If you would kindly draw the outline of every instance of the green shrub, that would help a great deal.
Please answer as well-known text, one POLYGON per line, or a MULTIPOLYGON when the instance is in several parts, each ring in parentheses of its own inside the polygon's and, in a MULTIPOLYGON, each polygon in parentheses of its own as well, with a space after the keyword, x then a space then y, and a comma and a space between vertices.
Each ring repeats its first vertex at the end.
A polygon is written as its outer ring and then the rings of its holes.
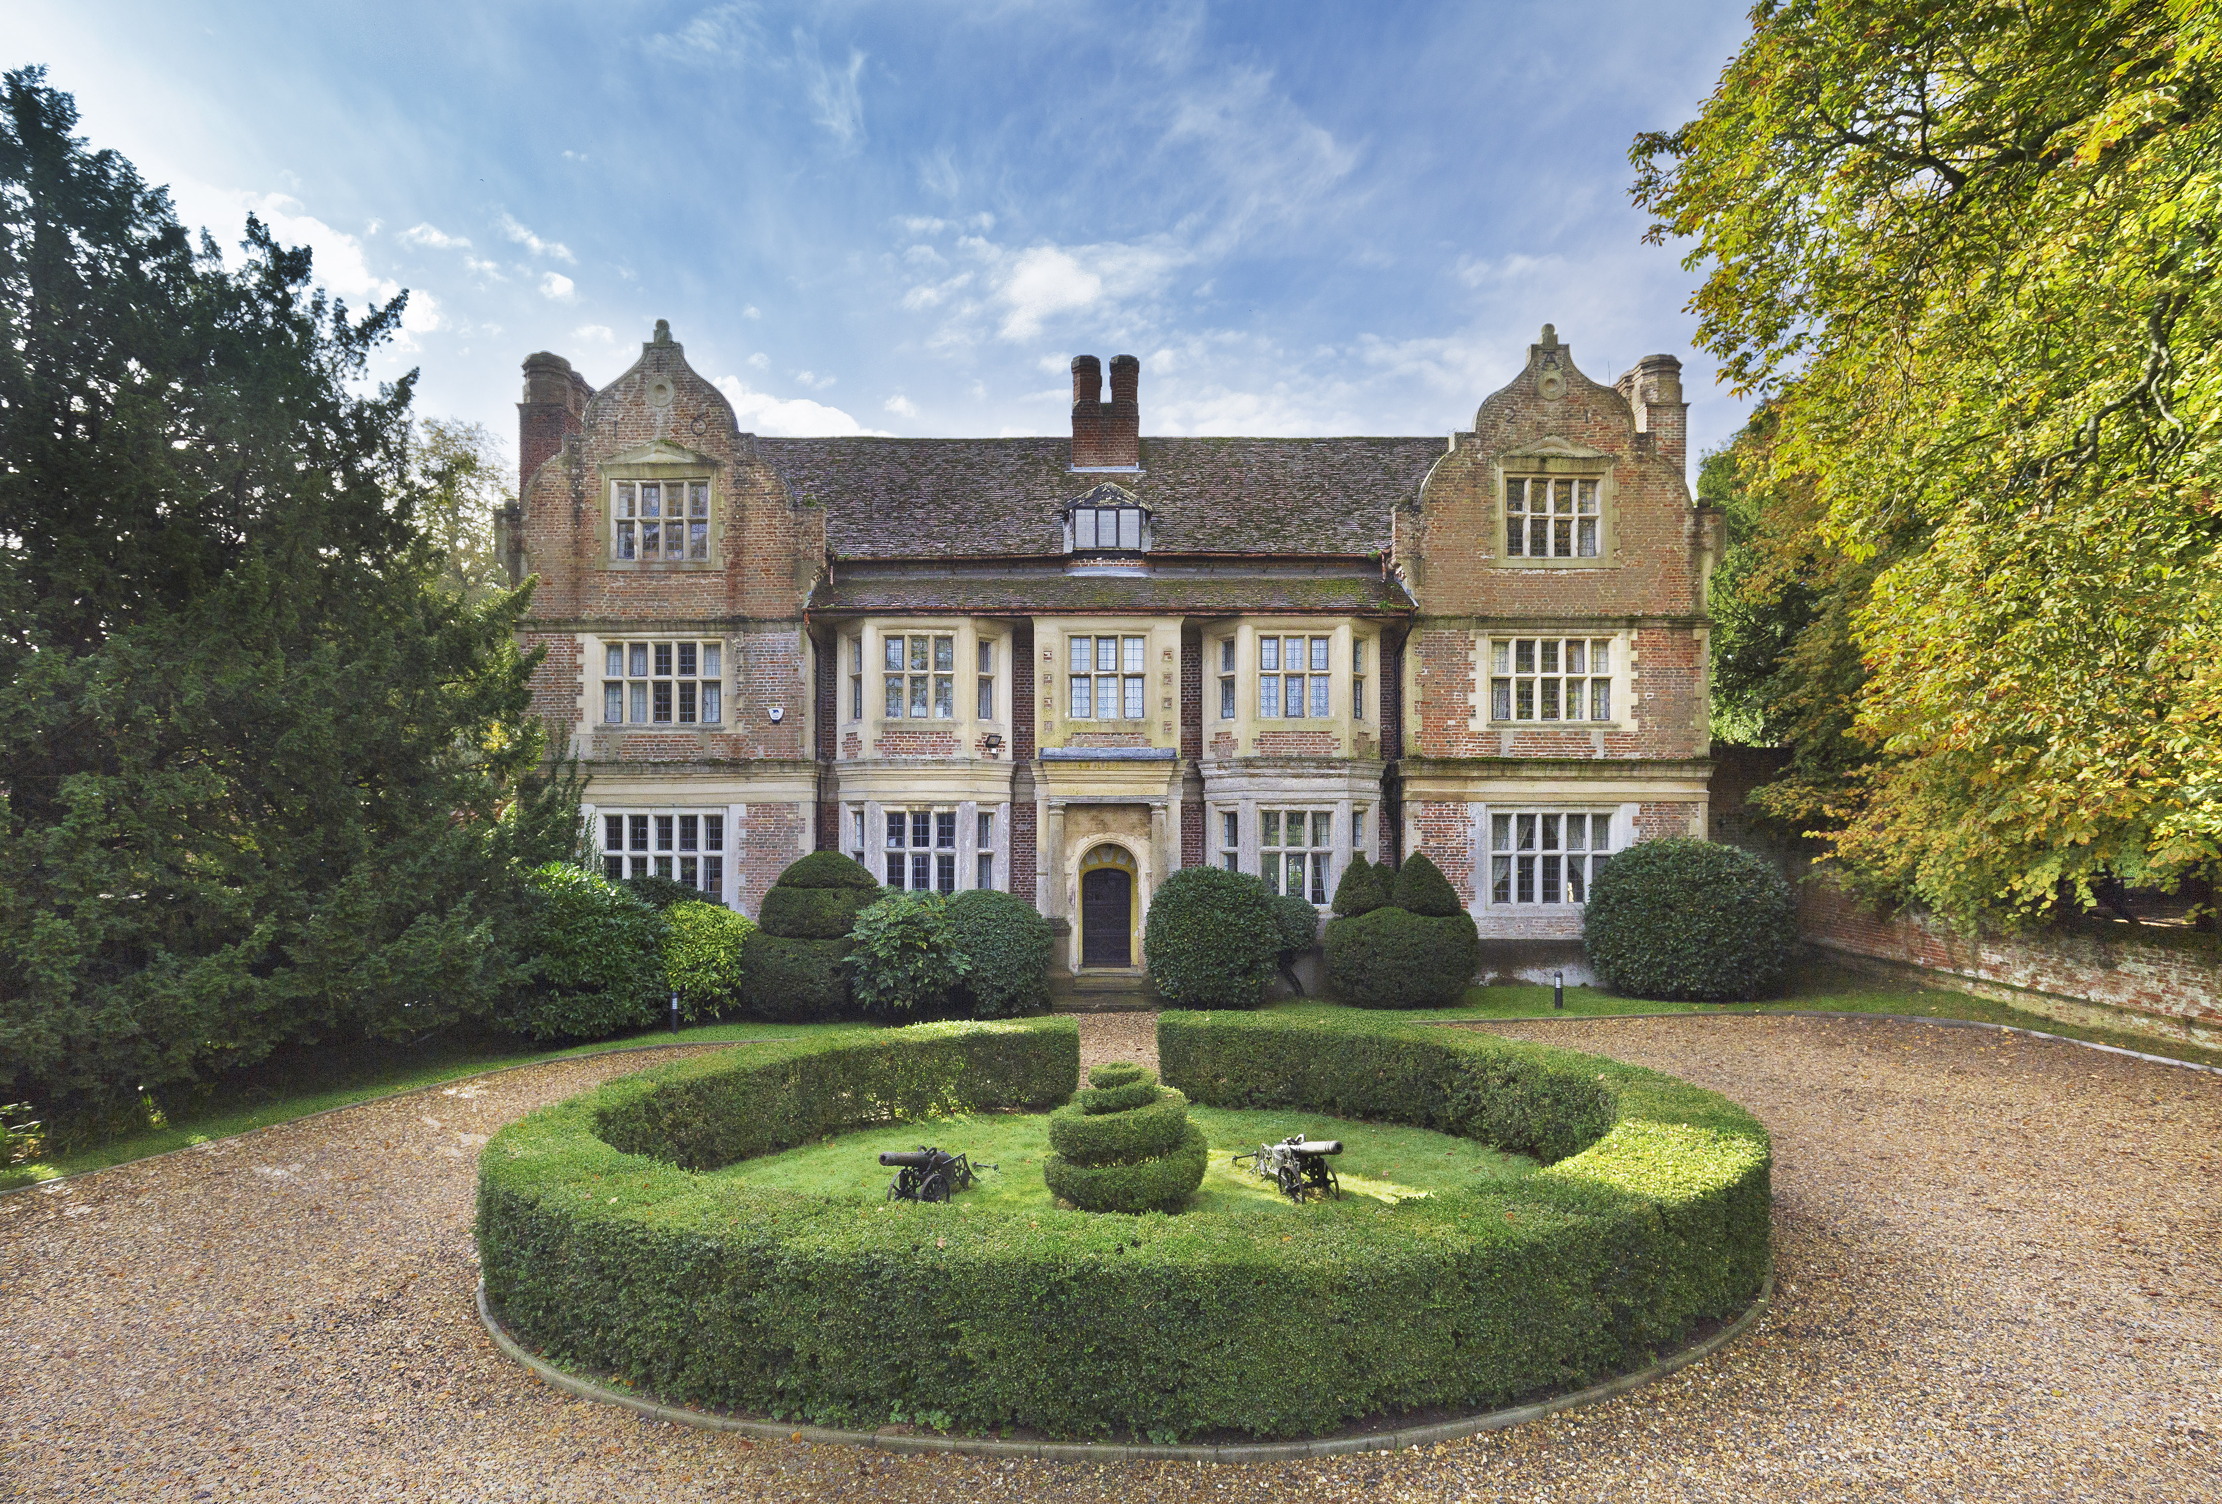
POLYGON ((804 856, 784 870, 759 907, 759 930, 743 950, 743 1004, 754 1014, 771 1020, 802 1022, 830 1019, 847 1012, 852 1002, 846 965, 853 944, 848 937, 857 915, 882 892, 865 867, 840 853, 820 851, 804 856))
POLYGON ((1326 929, 1325 952, 1328 986, 1335 999, 1358 1007, 1421 1008, 1449 1006, 1459 1002, 1479 967, 1479 935, 1472 917, 1462 912, 1448 917, 1427 917, 1396 907, 1381 907, 1358 916, 1333 920, 1326 929))
POLYGON ((1584 914, 1584 940, 1590 960, 1603 984, 1623 996, 1674 1001, 1727 1001, 1769 997, 1780 987, 1796 939, 1794 898, 1784 878, 1764 859, 1735 847, 1681 837, 1644 841, 1615 856, 1595 878, 1584 914))
POLYGON ((667 911, 676 904, 705 902, 705 895, 702 890, 668 877, 650 874, 622 879, 620 885, 638 899, 659 911, 667 911))
POLYGON ((680 1168, 721 1166, 870 1123, 1041 1103, 1075 1081, 1078 1039, 1067 1019, 827 1034, 669 1065, 541 1110, 503 1129, 481 1153, 477 1232, 489 1304, 518 1336, 572 1369, 608 1373, 662 1399, 863 1429, 926 1413, 959 1430, 1025 1426, 1053 1436, 1307 1435, 1377 1412, 1482 1410, 1621 1373, 1749 1304, 1767 1272, 1769 1151, 1764 1130, 1725 1098, 1633 1066, 1463 1030, 1388 1024, 1362 1016, 1298 1022, 1278 1013, 1167 1014, 1158 1032, 1168 1079, 1201 1103, 1285 1110, 1293 1132, 1313 1113, 1413 1123, 1556 1161, 1540 1173, 1381 1207, 1359 1200, 1287 1215, 1102 1216, 1051 1208, 1008 1214, 964 1202, 872 1210, 680 1168))
POLYGON ((759 907, 759 924, 768 933, 788 938, 832 940, 849 936, 860 914, 880 899, 880 891, 849 888, 800 888, 787 886, 782 882, 769 889, 759 907))
POLYGON ((1426 917, 1450 917, 1466 912, 1453 887, 1437 866, 1422 852, 1414 852, 1397 868, 1387 901, 1391 905, 1426 917))
POLYGON ((804 856, 784 869, 777 880, 777 885, 795 889, 853 889, 877 894, 881 885, 870 871, 852 858, 835 851, 817 851, 804 856))
POLYGON ((1171 1150, 1157 1156, 1122 1162, 1078 1165, 1053 1152, 1044 1160, 1045 1181, 1053 1194, 1087 1212, 1131 1214, 1178 1211, 1194 1193, 1208 1166, 1209 1145, 1201 1129, 1182 1116, 1183 1135, 1171 1150))
POLYGON ((1153 1087, 1154 1100, 1125 1111, 1090 1113, 1075 1102, 1057 1110, 1048 1122, 1051 1146, 1064 1160, 1081 1165, 1114 1164, 1166 1155, 1181 1144, 1188 1129, 1187 1098, 1178 1092, 1153 1087))
POLYGON ((847 962, 853 999, 863 1007, 885 1013, 906 1013, 940 1008, 968 971, 970 963, 956 950, 946 900, 937 894, 902 892, 881 898, 859 914, 851 937, 853 946, 847 962))
POLYGON ((712 1018, 739 1004, 742 975, 741 958, 745 943, 757 927, 745 917, 711 902, 681 902, 664 909, 663 963, 666 989, 678 993, 683 1021, 692 1023, 712 1018))
POLYGON ((1187 1121, 1187 1098, 1160 1086, 1152 1074, 1137 1067, 1116 1066, 1092 1072, 1090 1080, 1103 1082, 1077 1093, 1072 1103, 1052 1114, 1049 1125, 1052 1151, 1044 1160, 1044 1179, 1052 1194, 1088 1213, 1178 1212, 1200 1183, 1208 1164, 1208 1144, 1200 1129, 1187 1121))
POLYGON ((1383 877, 1388 869, 1371 863, 1361 854, 1353 857, 1338 885, 1332 903, 1332 912, 1337 916, 1354 917, 1384 906, 1389 902, 1388 884, 1383 877))
POLYGON ((1275 973, 1283 934, 1268 891, 1257 878, 1212 867, 1188 867, 1171 874, 1154 892, 1145 923, 1144 951, 1149 974, 1162 999, 1177 1006, 1257 1007, 1262 1000, 1265 986, 1275 973))
POLYGON ((992 889, 962 891, 948 901, 948 917, 956 949, 970 967, 957 990, 957 1005, 970 1016, 978 1018, 1010 1017, 1043 1011, 1050 1005, 1048 976, 1054 959, 1056 927, 1022 897, 992 889))
POLYGON ((1319 911, 1306 899, 1297 895, 1276 895, 1271 900, 1280 934, 1280 954, 1287 955, 1307 950, 1319 940, 1319 911))
POLYGON ((1135 1082, 1149 1079, 1152 1074, 1148 1069, 1136 1062, 1107 1062, 1091 1068, 1087 1077, 1090 1087, 1103 1088, 1129 1085, 1135 1082))
POLYGON ((598 1039, 656 1024, 663 1008, 662 919, 656 911, 608 879, 566 863, 550 863, 534 870, 529 878, 530 900, 519 950, 528 958, 531 979, 496 1017, 502 1026, 537 1039, 598 1039))

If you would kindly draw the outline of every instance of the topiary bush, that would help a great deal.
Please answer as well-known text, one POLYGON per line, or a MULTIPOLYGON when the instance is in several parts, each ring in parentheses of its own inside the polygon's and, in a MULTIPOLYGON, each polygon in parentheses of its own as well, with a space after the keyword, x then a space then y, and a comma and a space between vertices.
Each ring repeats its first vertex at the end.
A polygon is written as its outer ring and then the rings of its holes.
POLYGON ((908 1014, 940 1009, 971 968, 968 960, 958 952, 948 914, 948 901, 935 893, 892 892, 864 909, 855 921, 847 963, 852 996, 864 1008, 885 1014, 908 1014))
POLYGON ((604 1037, 656 1024, 664 1002, 663 919, 655 910, 607 878, 566 863, 549 863, 529 875, 527 915, 519 948, 527 958, 530 979, 496 1016, 502 1026, 537 1039, 604 1037))
POLYGON ((992 889, 962 891, 948 901, 947 915, 955 949, 969 966, 952 1001, 958 1011, 975 1018, 1011 1017, 1044 1011, 1050 1003, 1048 976, 1054 960, 1055 928, 1034 906, 1016 895, 992 889))
POLYGON ((1391 905, 1426 917, 1448 917, 1465 913, 1465 909, 1451 883, 1424 852, 1414 852, 1396 869, 1387 902, 1391 905))
POLYGON ((692 1023, 714 1018, 739 1004, 742 979, 741 959, 747 939, 758 927, 744 916, 713 903, 692 901, 673 904, 664 911, 663 962, 666 989, 678 995, 682 1020, 692 1023))
POLYGON ((1144 955, 1152 982, 1168 1005, 1183 1007, 1255 1008, 1262 1003, 1264 988, 1276 972, 1283 931, 1268 889, 1257 878, 1211 866, 1183 868, 1169 876, 1154 892, 1145 922, 1144 955))
POLYGON ((1161 1087, 1150 1073, 1124 1063, 1097 1067, 1090 1075, 1091 1089, 1077 1093, 1073 1102, 1053 1113, 1048 1123, 1052 1151, 1044 1160, 1044 1180, 1053 1194, 1086 1212, 1135 1214, 1178 1211, 1200 1184, 1208 1164, 1208 1144, 1200 1128, 1187 1121, 1187 1097, 1161 1087))
POLYGON ((1770 997, 1780 988, 1796 938, 1794 896, 1780 872, 1760 857, 1735 847, 1685 837, 1644 841, 1616 855, 1594 879, 1584 914, 1584 941, 1592 965, 1605 987, 1624 996, 1670 1001, 1731 1001, 1770 997))
POLYGON ((1481 959, 1476 923, 1465 913, 1433 918, 1390 905, 1350 918, 1339 918, 1328 924, 1324 948, 1328 983, 1334 998, 1353 1006, 1383 1008, 1426 1008, 1457 1004, 1473 981, 1481 959))
POLYGON ((1308 949, 1319 940, 1319 913, 1307 899, 1297 895, 1275 895, 1271 899, 1280 933, 1280 954, 1286 956, 1308 949))
POLYGON ((848 936, 858 914, 881 896, 878 882, 859 863, 837 852, 813 852, 790 865, 767 893, 759 909, 758 930, 743 950, 743 1003, 751 1013, 771 1020, 803 1022, 836 1018, 853 1005, 845 963, 852 947, 848 936))
POLYGON ((1338 884, 1331 906, 1333 914, 1339 917, 1355 917, 1386 905, 1389 901, 1388 885, 1384 878, 1389 869, 1371 863, 1361 854, 1353 857, 1338 884))

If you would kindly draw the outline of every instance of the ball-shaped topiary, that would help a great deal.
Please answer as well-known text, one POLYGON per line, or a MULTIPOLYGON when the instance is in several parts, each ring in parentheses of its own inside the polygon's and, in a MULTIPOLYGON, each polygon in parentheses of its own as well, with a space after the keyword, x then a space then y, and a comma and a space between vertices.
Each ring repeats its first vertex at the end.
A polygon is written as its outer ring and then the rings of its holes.
POLYGON ((1387 902, 1415 914, 1431 917, 1447 917, 1464 913, 1464 907, 1451 884, 1434 862, 1423 852, 1414 852, 1396 869, 1387 902))
POLYGON ((858 914, 881 896, 878 882, 859 863, 837 852, 815 852, 790 865, 767 893, 759 910, 758 929, 743 951, 743 1002, 751 1012, 768 1019, 803 1022, 835 1017, 849 1008, 852 996, 844 964, 852 947, 848 935, 858 914))
POLYGON ((1044 1178, 1052 1193, 1085 1211, 1128 1213, 1179 1210, 1201 1182, 1208 1160, 1208 1144, 1200 1128, 1188 1122, 1186 1096, 1158 1085, 1153 1074, 1125 1062, 1095 1068, 1090 1075, 1091 1086, 1049 1117, 1049 1134, 1053 1151, 1044 1161, 1044 1178))
POLYGON ((1050 1003, 1048 977, 1054 958, 1056 927, 1022 897, 989 888, 963 891, 949 900, 947 914, 956 950, 969 963, 969 970, 958 987, 955 1000, 960 1010, 975 1018, 1009 1017, 1044 1011, 1050 1003))
POLYGON ((500 1025, 535 1038, 600 1038, 655 1024, 664 1004, 663 921, 658 912, 613 881, 566 863, 550 863, 531 872, 528 882, 529 908, 520 946, 531 972, 531 980, 496 1016, 500 1025))
POLYGON ((1277 895, 1272 901, 1280 933, 1281 954, 1286 955, 1307 950, 1319 939, 1319 914, 1314 905, 1300 895, 1277 895))
POLYGON ((1354 917, 1382 907, 1389 902, 1388 882, 1384 881, 1390 870, 1370 862, 1360 853, 1353 857, 1337 886, 1332 903, 1332 912, 1338 917, 1354 917))
POLYGON ((1189 867, 1173 873, 1153 894, 1145 924, 1144 953, 1152 981, 1167 1005, 1183 1008, 1255 1008, 1262 1002, 1264 987, 1276 972, 1283 932, 1269 891, 1257 878, 1212 867, 1189 867))
POLYGON ((1768 997, 1779 988, 1796 939, 1794 896, 1781 874, 1762 858, 1735 847, 1685 837, 1644 841, 1616 855, 1594 879, 1584 915, 1586 949, 1602 983, 1622 996, 1671 1001, 1729 1001, 1768 997))
POLYGON ((1429 916, 1386 905, 1355 917, 1336 919, 1328 925, 1324 949, 1328 986, 1335 999, 1352 1006, 1384 1008, 1428 1008, 1455 1005, 1472 983, 1479 965, 1478 931, 1470 915, 1429 916))

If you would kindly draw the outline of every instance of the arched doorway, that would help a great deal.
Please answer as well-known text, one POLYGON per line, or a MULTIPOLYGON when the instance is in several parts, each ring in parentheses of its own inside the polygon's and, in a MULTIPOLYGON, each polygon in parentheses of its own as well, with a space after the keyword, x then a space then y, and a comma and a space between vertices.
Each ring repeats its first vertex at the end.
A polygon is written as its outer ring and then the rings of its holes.
POLYGON ((1135 885, 1134 860, 1123 848, 1106 845, 1094 848, 1083 862, 1080 880, 1081 964, 1088 967, 1131 967, 1134 963, 1132 945, 1135 885))

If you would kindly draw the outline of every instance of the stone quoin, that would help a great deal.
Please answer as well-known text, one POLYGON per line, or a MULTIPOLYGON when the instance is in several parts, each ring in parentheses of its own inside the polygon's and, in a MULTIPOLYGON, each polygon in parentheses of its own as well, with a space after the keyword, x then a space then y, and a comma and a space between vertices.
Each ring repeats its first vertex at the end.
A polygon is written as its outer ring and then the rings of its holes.
POLYGON ((514 578, 539 577, 524 643, 544 649, 534 704, 587 774, 587 820, 607 872, 672 875, 750 914, 782 866, 812 848, 847 851, 896 889, 1009 889, 1069 923, 1064 964, 1076 971, 1139 971, 1141 922, 1154 886, 1182 864, 1230 865, 1325 906, 1353 854, 1391 860, 1424 849, 1454 883, 1480 926, 1487 972, 1586 975, 1579 958, 1581 904, 1597 867, 1634 840, 1707 830, 1706 578, 1722 542, 1720 516, 1691 500, 1679 361, 1647 355, 1610 387, 1589 380, 1548 325, 1516 378, 1480 404, 1472 429, 1443 436, 1298 439, 1151 437, 1142 432, 1139 360, 1090 356, 1074 359, 1070 439, 769 438, 750 435, 660 320, 634 365, 597 390, 556 353, 528 356, 520 411, 521 501, 502 520, 501 548, 514 578))

